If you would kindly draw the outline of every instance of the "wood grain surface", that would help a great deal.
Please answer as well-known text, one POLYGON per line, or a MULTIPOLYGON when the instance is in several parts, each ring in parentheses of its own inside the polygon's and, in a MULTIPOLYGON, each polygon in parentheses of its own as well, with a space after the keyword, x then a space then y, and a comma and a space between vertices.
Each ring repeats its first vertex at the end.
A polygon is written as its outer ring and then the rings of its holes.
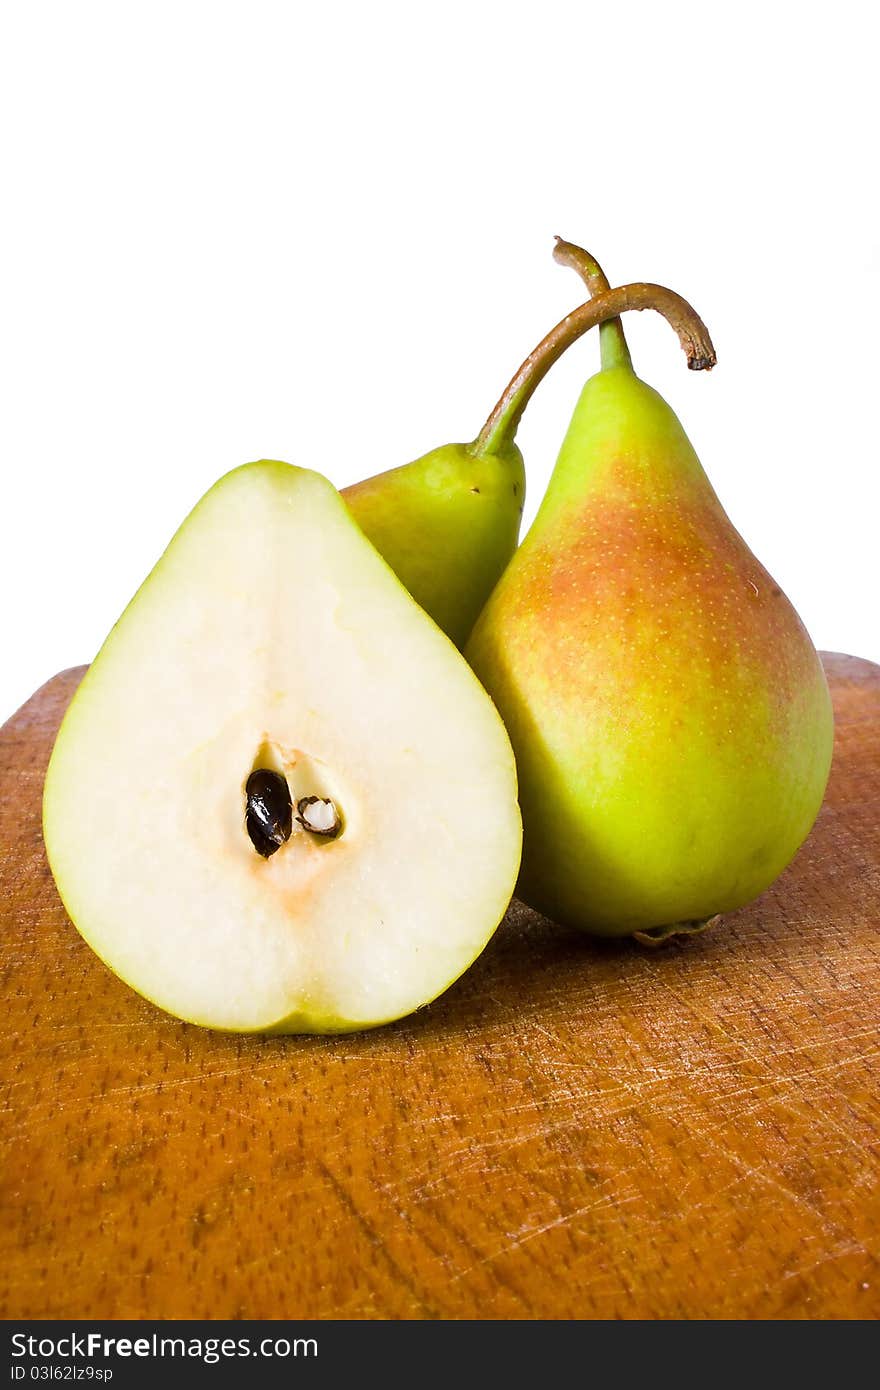
POLYGON ((0 734, 3 953, 0 1310, 4 1317, 480 1318, 870 1318, 880 1314, 880 1046, 880 668, 851 657, 826 657, 837 713, 837 746, 829 794, 817 827, 792 867, 762 899, 705 935, 655 951, 582 939, 515 903, 488 950, 468 975, 429 1009, 384 1030, 340 1038, 245 1038, 212 1034, 167 1018, 118 981, 90 952, 65 916, 45 863, 40 826, 41 786, 53 735, 82 670, 63 673, 38 692, 0 734))

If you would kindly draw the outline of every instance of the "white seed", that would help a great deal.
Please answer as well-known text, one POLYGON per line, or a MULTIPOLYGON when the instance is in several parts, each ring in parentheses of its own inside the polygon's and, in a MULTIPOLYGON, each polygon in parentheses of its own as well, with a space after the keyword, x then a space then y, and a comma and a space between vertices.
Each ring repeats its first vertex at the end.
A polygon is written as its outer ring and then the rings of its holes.
POLYGON ((335 836, 341 828, 341 822, 334 803, 330 798, 307 797, 299 800, 297 804, 298 819, 304 828, 314 833, 326 836, 335 836))

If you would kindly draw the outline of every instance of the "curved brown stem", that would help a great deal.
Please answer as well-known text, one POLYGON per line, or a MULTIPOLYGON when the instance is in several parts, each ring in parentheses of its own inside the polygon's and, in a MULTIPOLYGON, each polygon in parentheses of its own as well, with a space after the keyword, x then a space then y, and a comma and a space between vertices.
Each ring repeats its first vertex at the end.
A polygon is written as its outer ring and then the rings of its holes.
POLYGON ((478 453, 493 453, 513 437, 525 407, 535 388, 566 349, 588 330, 626 312, 650 309, 660 313, 677 333, 690 370, 710 370, 716 364, 716 354, 707 328, 690 304, 675 292, 658 285, 640 282, 605 291, 567 315, 542 341, 523 363, 510 382, 488 418, 473 446, 478 453))
MULTIPOLYGON (((556 262, 575 270, 584 282, 590 295, 595 296, 609 290, 609 281, 595 257, 584 249, 557 236, 553 255, 556 262)), ((619 366, 632 367, 632 362, 621 319, 612 319, 600 326, 600 344, 602 365, 603 369, 619 366)))
POLYGON ((588 289, 591 297, 605 292, 611 287, 608 279, 595 257, 585 249, 556 236, 553 257, 560 264, 575 270, 581 277, 588 289))

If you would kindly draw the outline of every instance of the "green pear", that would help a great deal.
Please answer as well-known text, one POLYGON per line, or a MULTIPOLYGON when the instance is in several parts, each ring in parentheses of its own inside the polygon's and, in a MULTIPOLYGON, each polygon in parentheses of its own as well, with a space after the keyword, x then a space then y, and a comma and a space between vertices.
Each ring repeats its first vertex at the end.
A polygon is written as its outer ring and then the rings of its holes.
POLYGON ((608 936, 692 928, 754 899, 781 873, 809 832, 822 802, 831 760, 833 729, 829 694, 820 661, 797 613, 730 523, 675 413, 657 393, 634 374, 621 332, 612 329, 603 345, 603 369, 584 387, 537 517, 476 624, 465 653, 503 716, 516 753, 524 827, 523 863, 517 892, 524 900, 560 922, 608 936))
POLYGON ((44 836, 51 868, 67 910, 84 939, 123 980, 172 1015, 221 1030, 327 1033, 367 1027, 400 1017, 433 999, 463 972, 486 945, 508 905, 519 865, 521 834, 513 754, 501 720, 459 652, 423 613, 360 531, 332 485, 315 473, 264 460, 228 473, 195 507, 111 633, 80 687, 59 730, 44 788, 44 836))
POLYGON ((347 487, 341 493, 360 527, 417 601, 457 645, 462 647, 479 613, 517 546, 525 492, 523 457, 513 440, 505 438, 494 451, 483 450, 476 444, 447 444, 412 462, 347 487))
POLYGON ((478 615, 517 547, 525 493, 523 458, 515 442, 516 431, 529 400, 551 366, 574 341, 595 326, 619 322, 615 315, 633 309, 656 308, 677 323, 691 322, 678 297, 658 286, 625 286, 607 295, 607 281, 601 294, 566 317, 547 334, 517 370, 474 442, 441 446, 413 462, 382 473, 344 489, 341 493, 358 523, 412 595, 457 645, 462 648, 478 615))

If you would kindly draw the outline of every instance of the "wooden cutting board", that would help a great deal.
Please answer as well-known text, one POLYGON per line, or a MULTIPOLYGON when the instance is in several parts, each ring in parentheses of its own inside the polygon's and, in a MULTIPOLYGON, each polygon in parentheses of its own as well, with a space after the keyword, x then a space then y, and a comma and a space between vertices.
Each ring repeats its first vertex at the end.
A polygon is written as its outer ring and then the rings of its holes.
POLYGON ((703 936, 657 950, 586 940, 515 904, 481 961, 440 1000, 411 1019, 375 1032, 335 1039, 224 1037, 173 1021, 126 988, 92 955, 66 918, 46 866, 40 832, 40 787, 56 727, 83 670, 64 672, 39 691, 0 733, 3 955, 0 1311, 4 1317, 481 1318, 868 1318, 880 1314, 880 1045, 880 667, 843 655, 826 657, 837 713, 837 747, 829 794, 818 825, 794 864, 762 899, 703 936))

